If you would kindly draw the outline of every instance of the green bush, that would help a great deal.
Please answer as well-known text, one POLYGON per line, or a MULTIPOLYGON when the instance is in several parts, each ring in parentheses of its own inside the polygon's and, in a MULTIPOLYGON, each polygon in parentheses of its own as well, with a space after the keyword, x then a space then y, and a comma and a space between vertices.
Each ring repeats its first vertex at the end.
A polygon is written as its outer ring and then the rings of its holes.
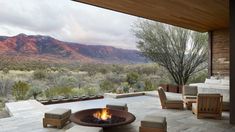
POLYGON ((56 92, 54 88, 51 88, 44 90, 44 93, 47 99, 52 99, 56 94, 56 92))
POLYGON ((68 98, 69 97, 71 96, 72 92, 72 88, 70 87, 60 87, 55 89, 57 89, 57 95, 60 95, 68 98))
POLYGON ((136 83, 138 82, 139 78, 139 74, 135 72, 131 72, 127 74, 127 79, 126 80, 130 86, 132 86, 136 83))
POLYGON ((47 72, 44 70, 38 70, 34 71, 33 75, 34 79, 39 79, 37 80, 45 79, 47 76, 47 72))
POLYGON ((97 89, 98 88, 88 87, 83 89, 85 90, 85 95, 91 96, 92 95, 97 95, 98 93, 97 89))
POLYGON ((74 96, 85 96, 85 94, 86 94, 84 89, 82 88, 73 88, 72 91, 71 95, 74 96))
POLYGON ((100 88, 102 92, 109 92, 113 90, 114 88, 114 86, 112 82, 107 80, 105 80, 100 83, 100 88))
POLYGON ((123 82, 122 84, 121 82, 121 87, 122 87, 124 92, 127 93, 129 92, 129 87, 130 89, 128 82, 123 82))
POLYGON ((13 86, 13 94, 16 100, 23 100, 28 98, 26 98, 27 96, 27 92, 29 91, 30 87, 28 84, 28 83, 20 81, 16 82, 15 83, 13 86))
POLYGON ((144 91, 144 89, 145 85, 143 81, 139 81, 133 85, 134 91, 139 92, 140 91, 144 91))
POLYGON ((121 85, 120 84, 125 81, 126 81, 126 76, 122 74, 112 73, 108 73, 110 74, 106 74, 106 80, 107 80, 113 83, 121 85))
POLYGON ((77 87, 79 84, 79 80, 73 76, 63 75, 54 79, 57 79, 55 80, 55 84, 53 84, 57 87, 77 87))
POLYGON ((144 85, 144 90, 146 91, 150 91, 154 90, 154 86, 151 81, 152 80, 145 80, 144 83, 145 87, 144 85))
POLYGON ((28 97, 32 97, 32 95, 34 99, 37 99, 37 96, 41 94, 42 92, 42 91, 38 86, 34 86, 29 90, 28 95, 28 97))
POLYGON ((44 93, 46 97, 46 98, 51 99, 58 96, 63 96, 69 98, 73 93, 73 88, 69 87, 51 87, 53 88, 46 89, 44 92, 44 93))

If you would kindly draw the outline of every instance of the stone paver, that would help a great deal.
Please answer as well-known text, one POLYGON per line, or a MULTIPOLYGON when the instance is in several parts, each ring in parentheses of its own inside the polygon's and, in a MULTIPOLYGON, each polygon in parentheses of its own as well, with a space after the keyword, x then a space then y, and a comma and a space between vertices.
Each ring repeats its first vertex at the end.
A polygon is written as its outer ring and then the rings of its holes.
POLYGON ((167 120, 167 126, 168 132, 235 132, 235 126, 229 124, 229 112, 223 112, 223 120, 205 119, 197 119, 195 115, 194 116, 190 110, 185 110, 161 109, 160 102, 159 98, 154 96, 155 92, 152 96, 141 96, 125 98, 117 99, 109 98, 87 101, 83 101, 77 102, 48 105, 44 106, 37 102, 33 100, 13 103, 7 105, 13 117, 0 119, 0 132, 62 132, 76 124, 72 123, 69 124, 62 129, 50 128, 42 128, 42 119, 44 112, 50 110, 54 108, 70 108, 74 112, 85 109, 105 107, 106 103, 115 102, 127 103, 129 112, 133 113, 136 117, 136 121, 131 124, 124 126, 117 127, 113 128, 105 129, 104 132, 138 132, 140 121, 147 114, 153 114, 157 115, 166 116, 167 120))

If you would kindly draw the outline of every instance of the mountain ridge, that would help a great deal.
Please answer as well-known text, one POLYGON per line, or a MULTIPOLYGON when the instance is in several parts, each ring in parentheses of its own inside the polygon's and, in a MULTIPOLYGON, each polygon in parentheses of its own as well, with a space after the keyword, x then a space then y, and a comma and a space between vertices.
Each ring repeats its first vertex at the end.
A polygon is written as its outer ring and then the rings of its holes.
POLYGON ((14 56, 23 57, 34 59, 38 59, 43 58, 48 61, 71 61, 90 62, 94 62, 115 63, 144 63, 148 62, 146 58, 142 56, 140 52, 136 50, 116 48, 112 46, 96 45, 89 45, 71 42, 67 42, 61 41, 49 36, 37 35, 27 35, 22 33, 15 36, 7 37, 9 36, 0 36, 0 55, 14 56))

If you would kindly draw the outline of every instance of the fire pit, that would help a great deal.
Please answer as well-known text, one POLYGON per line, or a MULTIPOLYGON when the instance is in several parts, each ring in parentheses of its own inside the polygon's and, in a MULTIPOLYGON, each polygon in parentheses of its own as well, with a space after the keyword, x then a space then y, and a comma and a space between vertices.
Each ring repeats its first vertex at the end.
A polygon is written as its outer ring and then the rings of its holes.
POLYGON ((76 123, 80 125, 87 126, 102 127, 104 128, 117 126, 124 125, 131 123, 135 120, 135 116, 134 115, 130 113, 125 111, 117 110, 102 108, 98 108, 94 109, 90 109, 79 111, 71 115, 70 120, 71 118, 71 121, 76 123))

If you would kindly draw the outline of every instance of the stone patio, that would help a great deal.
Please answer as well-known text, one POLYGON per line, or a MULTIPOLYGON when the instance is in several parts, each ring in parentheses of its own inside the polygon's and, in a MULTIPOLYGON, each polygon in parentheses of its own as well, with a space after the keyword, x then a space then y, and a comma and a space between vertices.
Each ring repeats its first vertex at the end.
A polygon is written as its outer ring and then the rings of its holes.
MULTIPOLYGON (((195 115, 194 116, 190 110, 185 110, 161 109, 160 102, 159 98, 155 96, 157 92, 153 92, 148 94, 148 96, 140 96, 125 98, 115 99, 111 98, 107 98, 95 100, 75 102, 51 105, 43 105, 34 100, 23 101, 5 104, 7 108, 10 113, 11 117, 7 118, 0 119, 0 132, 58 132, 62 132, 76 124, 72 123, 69 124, 62 129, 50 128, 43 128, 42 123, 42 119, 44 112, 50 110, 54 108, 67 108, 72 109, 72 112, 90 108, 94 108, 105 107, 106 104, 112 102, 124 102, 128 104, 129 112, 133 113, 136 117, 136 121, 129 125, 117 127, 109 129, 105 129, 104 132, 137 132, 140 124, 140 120, 147 114, 154 114, 164 116, 166 116, 167 120, 167 125, 168 132, 235 132, 235 126, 229 124, 229 112, 223 112, 222 120, 207 119, 197 119, 195 115)), ((179 95, 167 93, 170 96, 181 96, 179 95)))

